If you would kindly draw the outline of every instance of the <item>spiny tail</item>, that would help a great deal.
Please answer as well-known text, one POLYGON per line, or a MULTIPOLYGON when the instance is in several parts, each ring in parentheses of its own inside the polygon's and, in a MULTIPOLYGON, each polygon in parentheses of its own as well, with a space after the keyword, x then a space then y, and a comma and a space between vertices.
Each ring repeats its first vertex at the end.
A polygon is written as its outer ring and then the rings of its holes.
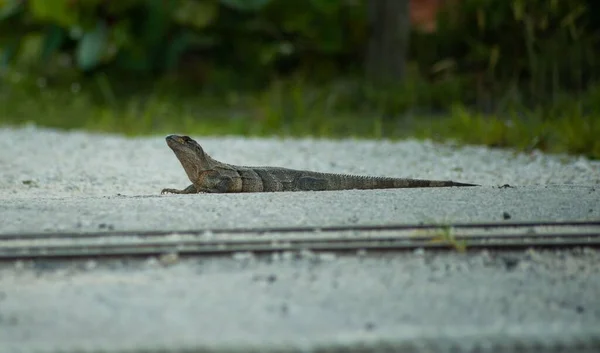
POLYGON ((435 180, 409 179, 394 179, 392 188, 408 188, 431 187, 456 187, 479 186, 475 184, 465 183, 451 181, 435 180))
POLYGON ((331 174, 326 177, 328 181, 327 190, 369 189, 407 188, 438 187, 456 187, 479 186, 475 184, 463 183, 451 181, 395 178, 346 175, 331 174))

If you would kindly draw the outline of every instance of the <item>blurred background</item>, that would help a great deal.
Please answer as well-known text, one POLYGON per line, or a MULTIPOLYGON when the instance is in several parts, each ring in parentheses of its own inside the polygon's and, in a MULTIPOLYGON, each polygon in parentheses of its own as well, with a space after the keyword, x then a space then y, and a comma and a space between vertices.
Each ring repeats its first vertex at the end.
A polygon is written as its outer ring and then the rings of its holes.
POLYGON ((123 133, 128 135, 177 133, 215 135, 348 137, 394 139, 412 137, 511 148, 524 152, 536 150, 600 157, 600 2, 594 0, 109 0, 0 0, 0 125, 32 124, 43 126, 123 133))

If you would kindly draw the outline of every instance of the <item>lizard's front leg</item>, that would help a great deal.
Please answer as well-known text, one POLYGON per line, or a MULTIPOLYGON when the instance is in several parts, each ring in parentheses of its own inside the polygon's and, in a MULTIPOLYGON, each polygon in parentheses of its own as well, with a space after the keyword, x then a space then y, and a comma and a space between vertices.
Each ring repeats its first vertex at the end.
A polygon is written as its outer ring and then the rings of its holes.
POLYGON ((197 193, 199 192, 193 184, 191 184, 191 185, 182 190, 167 188, 163 189, 161 192, 161 194, 171 193, 174 194, 190 194, 197 193))
POLYGON ((217 172, 212 171, 203 175, 199 180, 199 185, 197 186, 193 184, 182 190, 173 189, 167 188, 162 190, 161 194, 171 193, 176 194, 182 194, 207 193, 225 193, 232 192, 233 186, 233 178, 226 176, 222 176, 217 172))
POLYGON ((203 175, 200 179, 201 185, 199 189, 201 192, 214 193, 227 193, 233 191, 233 186, 234 182, 232 178, 228 176, 221 176, 218 172, 212 171, 203 175))

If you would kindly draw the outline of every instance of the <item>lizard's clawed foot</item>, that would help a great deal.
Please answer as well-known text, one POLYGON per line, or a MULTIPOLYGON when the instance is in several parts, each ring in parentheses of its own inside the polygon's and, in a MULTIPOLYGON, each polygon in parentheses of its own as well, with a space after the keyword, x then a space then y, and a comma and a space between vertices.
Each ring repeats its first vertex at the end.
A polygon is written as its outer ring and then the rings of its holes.
POLYGON ((182 190, 168 188, 162 189, 161 194, 169 194, 167 193, 176 194, 193 194, 198 192, 195 186, 193 184, 189 186, 182 190))
POLYGON ((173 189, 167 188, 161 190, 161 195, 166 194, 179 194, 183 193, 182 190, 173 189))

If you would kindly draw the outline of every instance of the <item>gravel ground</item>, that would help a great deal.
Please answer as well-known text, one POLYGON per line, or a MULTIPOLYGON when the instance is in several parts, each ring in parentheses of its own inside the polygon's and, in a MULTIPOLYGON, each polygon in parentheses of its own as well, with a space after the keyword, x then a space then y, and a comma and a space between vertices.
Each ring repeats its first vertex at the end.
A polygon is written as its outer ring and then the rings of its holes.
POLYGON ((26 127, 0 129, 0 198, 4 200, 0 205, 0 234, 20 232, 74 232, 82 231, 226 228, 277 226, 312 226, 436 222, 471 222, 581 220, 600 219, 600 162, 577 157, 552 156, 536 153, 527 155, 478 147, 454 147, 410 140, 398 142, 254 139, 234 138, 196 138, 214 158, 235 164, 284 166, 294 168, 334 172, 453 180, 481 184, 483 187, 369 190, 365 191, 238 194, 160 195, 160 189, 167 187, 182 188, 189 185, 187 176, 162 137, 128 138, 120 136, 71 132, 26 127), (517 188, 497 188, 506 183, 517 188))
MULTIPOLYGON (((0 264, 0 352, 153 352, 207 350, 267 351, 279 348, 307 352, 325 348, 419 352, 435 351, 524 352, 600 352, 600 253, 589 248, 569 251, 531 251, 516 253, 431 253, 421 250, 411 253, 339 257, 332 254, 277 254, 267 258, 243 254, 218 258, 152 258, 145 261, 21 262, 0 264)), ((579 157, 516 153, 479 147, 458 147, 411 140, 397 142, 222 138, 196 138, 209 154, 219 160, 233 164, 281 166, 330 172, 453 180, 481 184, 478 188, 461 188, 222 195, 159 195, 161 188, 188 186, 187 176, 161 137, 129 138, 112 135, 57 131, 30 126, 21 128, 0 128, 0 235, 15 232, 60 232, 308 225, 382 224, 387 223, 564 220, 600 220, 600 163, 579 157), (517 188, 497 188, 507 183, 517 188)))
MULTIPOLYGON (((600 162, 588 160, 582 157, 552 156, 539 153, 519 154, 504 150, 492 150, 481 147, 456 147, 412 140, 398 142, 345 140, 341 141, 277 139, 215 138, 196 137, 208 153, 218 160, 233 164, 250 165, 269 165, 320 171, 388 176, 454 180, 490 186, 505 185, 600 185, 600 162)), ((186 175, 162 137, 125 138, 120 136, 77 132, 65 132, 31 127, 21 128, 0 128, 0 197, 56 197, 130 195, 156 195, 165 187, 183 187, 189 185, 186 175)))
POLYGON ((304 253, 299 256, 276 255, 257 257, 241 254, 223 258, 192 258, 180 261, 162 260, 59 263, 48 262, 5 264, 0 270, 0 352, 188 352, 205 350, 264 351, 276 349, 290 351, 381 351, 432 352, 598 352, 600 344, 600 253, 589 248, 569 251, 530 251, 518 253, 432 253, 425 251, 397 254, 366 254, 362 256, 304 253))

